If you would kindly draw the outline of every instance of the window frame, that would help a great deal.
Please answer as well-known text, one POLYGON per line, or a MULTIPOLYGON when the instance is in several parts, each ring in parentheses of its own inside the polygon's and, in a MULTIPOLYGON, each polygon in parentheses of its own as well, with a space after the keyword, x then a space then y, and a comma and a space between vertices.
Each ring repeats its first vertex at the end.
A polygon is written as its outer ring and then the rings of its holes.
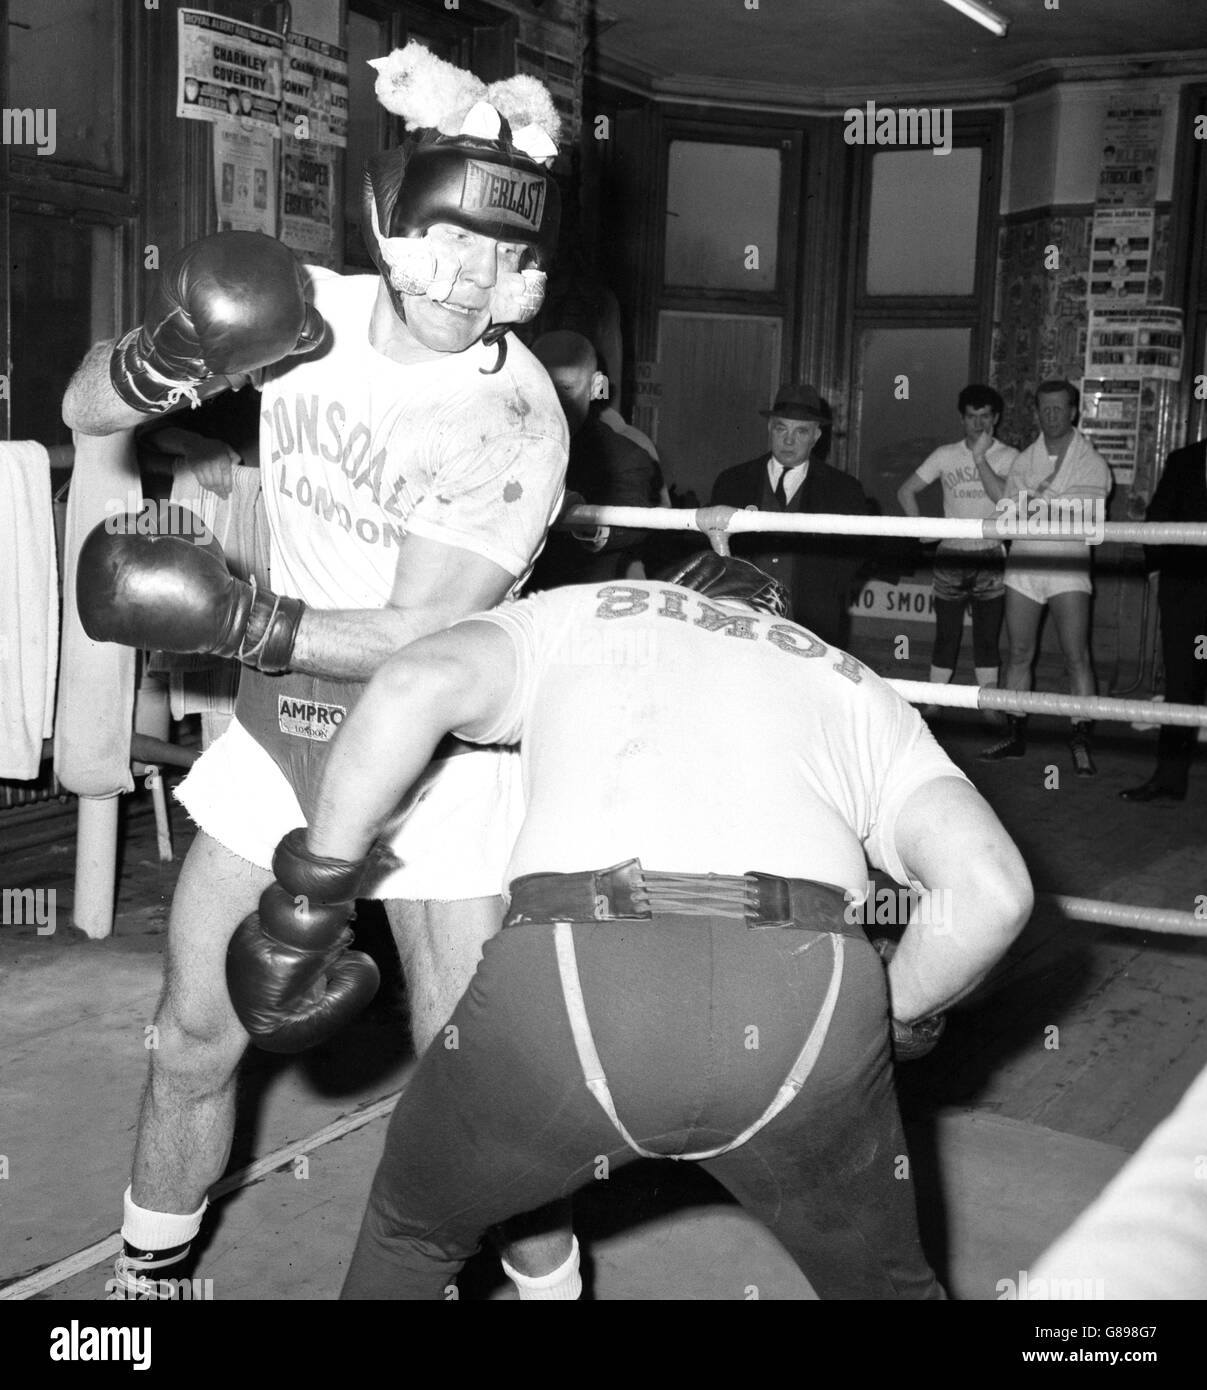
MULTIPOLYGON (((42 157, 17 154, 8 146, 0 146, 0 357, 10 378, 12 355, 11 215, 14 208, 59 217, 66 221, 101 222, 115 228, 114 301, 119 324, 130 318, 141 268, 139 232, 144 232, 144 181, 146 170, 146 149, 150 136, 146 114, 149 108, 147 93, 135 76, 145 70, 148 47, 135 13, 142 11, 138 0, 117 0, 118 36, 113 67, 118 115, 115 129, 121 152, 121 173, 108 173, 42 157)), ((0 107, 9 106, 9 0, 0 0, 0 107)), ((0 438, 11 439, 12 414, 9 399, 0 398, 0 438)))
POLYGON ((666 232, 665 215, 658 226, 656 247, 651 247, 657 288, 656 314, 672 309, 702 312, 773 314, 784 320, 784 345, 794 343, 798 310, 792 291, 796 283, 800 224, 800 187, 806 152, 806 134, 798 127, 770 124, 763 118, 744 117, 744 113, 726 111, 722 121, 666 115, 659 133, 659 160, 660 202, 665 214, 669 185, 669 161, 672 144, 680 142, 753 146, 778 149, 780 157, 780 203, 777 230, 776 283, 770 290, 742 290, 666 284, 666 232))
POLYGON ((968 295, 871 295, 866 291, 873 167, 875 155, 914 152, 909 146, 897 151, 890 147, 859 146, 861 167, 855 180, 851 219, 858 232, 848 309, 853 319, 868 319, 889 326, 896 319, 923 320, 932 318, 948 326, 973 326, 973 358, 988 362, 993 316, 1002 151, 1002 116, 1000 112, 954 112, 953 148, 980 147, 982 155, 973 288, 968 295))

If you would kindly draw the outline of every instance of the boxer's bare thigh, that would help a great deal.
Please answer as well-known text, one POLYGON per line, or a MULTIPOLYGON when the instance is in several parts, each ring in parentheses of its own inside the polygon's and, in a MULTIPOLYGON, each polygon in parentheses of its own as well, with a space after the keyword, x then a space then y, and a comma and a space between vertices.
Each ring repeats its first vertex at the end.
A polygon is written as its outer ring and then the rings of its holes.
POLYGON ((423 1053, 447 1020, 473 977, 485 942, 500 929, 503 908, 500 896, 452 901, 388 901, 385 905, 405 978, 410 1008, 412 1038, 417 1056, 423 1053))

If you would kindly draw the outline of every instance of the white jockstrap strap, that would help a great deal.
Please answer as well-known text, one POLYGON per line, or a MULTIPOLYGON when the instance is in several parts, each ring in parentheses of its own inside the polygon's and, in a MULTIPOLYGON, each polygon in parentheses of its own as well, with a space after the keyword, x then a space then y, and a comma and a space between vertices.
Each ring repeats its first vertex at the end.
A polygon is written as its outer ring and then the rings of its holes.
POLYGON ((583 995, 571 923, 558 921, 554 926, 554 942, 565 1003, 585 1083, 627 1145, 641 1156, 691 1161, 712 1158, 731 1151, 747 1141, 784 1109, 797 1095, 813 1069, 825 1041, 836 1006, 843 975, 844 943, 840 933, 827 933, 832 944, 833 956, 830 981, 818 1015, 787 1077, 768 1107, 759 1118, 729 1143, 708 1151, 679 1155, 661 1154, 645 1149, 636 1142, 618 1116, 601 1060, 596 1049, 583 995))

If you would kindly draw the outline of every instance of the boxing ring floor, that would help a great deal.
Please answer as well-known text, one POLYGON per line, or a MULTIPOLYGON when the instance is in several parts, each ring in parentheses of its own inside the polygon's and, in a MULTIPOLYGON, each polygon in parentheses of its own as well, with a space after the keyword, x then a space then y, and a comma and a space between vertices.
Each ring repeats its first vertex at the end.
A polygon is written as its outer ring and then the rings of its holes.
MULTIPOLYGON (((1075 924, 1042 905, 987 991, 957 1012, 934 1055, 898 1073, 927 1248, 956 1297, 992 1300, 1095 1195, 1176 1101, 1207 1060, 1207 941, 1075 924)), ((173 810, 178 863, 158 865, 149 806, 137 806, 129 821, 116 935, 107 942, 37 936, 31 926, 0 931, 0 1109, 9 1174, 0 1196, 0 1286, 43 1270, 32 1298, 91 1299, 101 1296, 111 1259, 86 1253, 114 1234, 119 1218, 145 1064, 144 1032, 157 999, 166 908, 189 830, 179 807, 173 810)), ((325 1299, 337 1293, 386 1125, 384 1098, 404 1084, 408 1069, 396 982, 364 1019, 326 1048, 294 1060, 253 1053, 243 1081, 232 1173, 260 1164, 219 1203, 195 1277, 212 1280, 215 1299, 325 1299)), ((1187 910, 1207 887, 1202 848, 1207 782, 1200 768, 1185 802, 1139 807, 1118 801, 1117 790, 1143 780, 1151 769, 1154 736, 1127 739, 1099 726, 1097 779, 1073 777, 1060 720, 1032 720, 1031 751, 1023 762, 977 765, 974 754, 996 735, 962 710, 935 727, 954 759, 968 770, 1023 850, 1038 889, 1187 910), (1044 768, 1054 763, 1061 771, 1060 792, 1044 790, 1044 768)), ((575 1214, 596 1299, 676 1299, 809 1298, 809 1287, 774 1241, 689 1165, 635 1165, 582 1195, 575 1214)), ((4 857, 4 881, 57 888, 60 922, 69 920, 72 845, 4 857)), ((506 1296, 495 1262, 484 1257, 466 1274, 464 1297, 506 1296)))

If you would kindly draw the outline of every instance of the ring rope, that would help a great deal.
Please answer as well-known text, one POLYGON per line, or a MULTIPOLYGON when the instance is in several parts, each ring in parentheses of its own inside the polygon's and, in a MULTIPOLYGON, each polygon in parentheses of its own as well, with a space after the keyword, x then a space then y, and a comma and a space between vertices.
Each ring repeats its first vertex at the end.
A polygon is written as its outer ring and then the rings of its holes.
POLYGON ((969 685, 944 685, 917 680, 889 679, 887 683, 902 696, 915 704, 929 704, 955 708, 1000 710, 1015 713, 1047 713, 1158 725, 1207 726, 1207 708, 1185 704, 1116 699, 1096 696, 1076 696, 1045 692, 1018 692, 995 688, 969 685))
POLYGON ((1046 538, 1097 544, 1106 541, 1152 544, 1184 544, 1207 545, 1207 523, 1106 522, 1095 526, 1072 527, 1065 523, 1009 525, 998 519, 884 517, 813 513, 785 513, 738 510, 726 520, 715 516, 722 508, 676 509, 580 504, 568 509, 555 524, 562 529, 608 526, 665 531, 693 531, 719 535, 752 532, 804 533, 927 539, 1001 540, 1046 538))
POLYGON ((1203 938, 1207 938, 1207 918, 1195 912, 1158 909, 1052 893, 1038 893, 1037 899, 1054 905, 1070 920, 1203 938))

